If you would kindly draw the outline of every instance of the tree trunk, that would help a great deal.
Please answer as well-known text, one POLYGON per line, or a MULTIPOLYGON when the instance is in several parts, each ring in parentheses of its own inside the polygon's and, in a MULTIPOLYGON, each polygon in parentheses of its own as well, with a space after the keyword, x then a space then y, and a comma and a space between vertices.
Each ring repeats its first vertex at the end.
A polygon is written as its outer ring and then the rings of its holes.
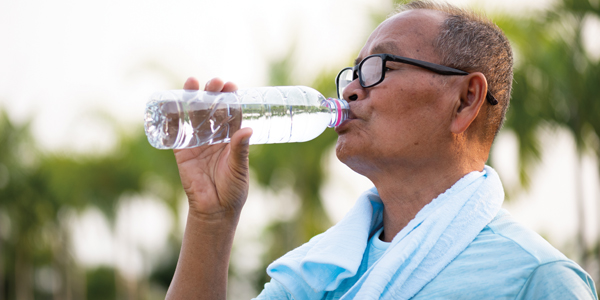
POLYGON ((28 255, 25 254, 23 249, 27 249, 17 247, 17 251, 15 251, 15 276, 16 282, 15 284, 16 300, 34 300, 33 285, 33 276, 32 267, 28 255))
MULTIPOLYGON (((596 192, 598 192, 598 198, 596 216, 597 224, 598 225, 595 227, 599 229, 597 233, 595 244, 595 260, 596 264, 597 274, 595 278, 597 282, 600 280, 600 190, 597 189, 596 192)), ((597 186, 600 186, 600 182, 599 185, 597 186)))
POLYGON ((0 238, 0 300, 4 300, 5 298, 5 294, 6 292, 4 284, 5 282, 5 272, 4 263, 3 248, 3 241, 1 235, 0 238))
POLYGON ((53 242, 52 247, 54 259, 54 267, 59 278, 60 285, 54 289, 53 299, 57 300, 61 300, 84 299, 85 295, 79 295, 81 294, 78 283, 79 283, 83 280, 82 275, 76 274, 78 270, 71 256, 69 246, 71 245, 68 231, 65 225, 60 222, 57 224, 55 234, 56 238, 53 242))
POLYGON ((577 246, 580 263, 584 269, 588 269, 588 249, 586 241, 586 225, 585 206, 585 202, 583 198, 583 188, 582 175, 582 162, 583 158, 581 153, 577 153, 577 161, 575 165, 576 197, 577 212, 578 218, 577 246))

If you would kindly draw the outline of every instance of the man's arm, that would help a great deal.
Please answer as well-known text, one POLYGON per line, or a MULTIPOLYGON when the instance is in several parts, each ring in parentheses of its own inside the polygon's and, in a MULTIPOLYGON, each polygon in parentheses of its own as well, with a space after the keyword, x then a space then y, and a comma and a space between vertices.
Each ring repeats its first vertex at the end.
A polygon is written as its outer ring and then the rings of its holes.
MULTIPOLYGON (((248 142, 252 133, 251 129, 241 129, 232 136, 230 144, 221 144, 174 151, 182 183, 189 202, 189 211, 180 254, 174 277, 167 294, 167 299, 226 299, 228 266, 234 235, 241 211, 247 197, 248 189, 248 142)), ((219 79, 214 79, 206 84, 205 90, 216 92, 231 92, 237 89, 232 83, 224 83, 219 79)), ((183 89, 199 89, 198 80, 189 77, 183 89)))

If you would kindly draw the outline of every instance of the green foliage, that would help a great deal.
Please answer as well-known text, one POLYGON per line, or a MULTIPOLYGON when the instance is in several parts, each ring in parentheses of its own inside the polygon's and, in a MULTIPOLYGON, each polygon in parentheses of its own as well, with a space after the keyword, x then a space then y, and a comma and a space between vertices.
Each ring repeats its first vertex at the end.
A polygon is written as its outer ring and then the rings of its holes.
MULTIPOLYGON (((511 106, 507 114, 506 128, 515 131, 519 141, 519 150, 521 182, 526 186, 530 182, 526 175, 532 165, 539 159, 540 149, 537 133, 541 125, 566 128, 573 134, 580 159, 575 169, 581 173, 581 156, 587 151, 592 150, 600 159, 600 147, 598 140, 600 133, 600 62, 592 60, 586 52, 582 35, 585 17, 592 15, 600 18, 600 8, 586 0, 565 0, 557 3, 554 8, 540 15, 524 19, 505 17, 495 21, 505 32, 511 41, 517 58, 511 106)), ((584 239, 586 235, 585 207, 582 198, 582 181, 577 179, 578 189, 576 204, 578 208, 578 233, 576 239, 580 262, 585 268, 590 261, 600 259, 600 249, 599 244, 590 247, 595 250, 590 250, 584 239)))
MULTIPOLYGON (((154 149, 149 145, 140 127, 133 136, 120 131, 120 144, 112 151, 102 155, 80 154, 49 154, 40 152, 30 136, 28 124, 16 125, 9 120, 5 112, 0 111, 0 217, 4 224, 9 224, 9 229, 0 230, 5 235, 0 235, 0 257, 4 265, 1 271, 0 280, 7 283, 4 287, 7 295, 33 294, 32 278, 34 270, 51 264, 64 284, 58 294, 65 295, 69 291, 63 290, 72 285, 73 259, 69 254, 68 225, 65 221, 65 212, 72 211, 77 212, 89 207, 95 207, 101 210, 110 221, 115 219, 117 202, 125 195, 149 193, 163 198, 175 214, 177 214, 177 201, 182 195, 176 163, 172 152, 154 149)), ((91 280, 87 285, 96 295, 96 289, 104 292, 97 295, 115 295, 111 290, 102 287, 108 280, 106 268, 90 272, 91 280)), ((0 289, 0 295, 6 293, 0 289)), ((99 296, 102 300, 108 297, 99 296)))
MULTIPOLYGON (((506 17, 495 20, 505 32, 511 41, 516 53, 517 61, 511 106, 507 114, 506 128, 514 130, 520 142, 521 179, 526 186, 529 180, 525 175, 531 164, 538 160, 540 151, 536 133, 541 124, 563 126, 569 129, 575 138, 579 152, 585 150, 586 145, 593 146, 588 139, 597 137, 600 132, 600 120, 596 117, 600 111, 600 65, 592 60, 586 55, 581 36, 584 15, 588 13, 599 13, 590 6, 588 1, 580 1, 568 0, 540 17, 522 20, 506 17)), ((597 145, 594 150, 598 153, 597 145)))
MULTIPOLYGON (((18 287, 20 283, 31 281, 17 275, 27 276, 31 273, 29 267, 35 258, 38 263, 46 265, 52 261, 48 259, 48 247, 45 247, 45 243, 53 242, 50 234, 56 230, 56 224, 50 224, 56 217, 60 205, 57 200, 48 195, 48 186, 43 175, 37 166, 37 151, 29 133, 29 125, 25 124, 20 126, 14 125, 4 111, 0 111, 0 168, 3 174, 3 183, 0 189, 0 212, 7 216, 10 229, 6 236, 0 236, 0 253, 3 263, 8 265, 3 269, 16 275, 10 279, 6 272, 2 278, 6 278, 6 282, 11 283, 18 287)), ((16 288, 6 286, 9 295, 19 294, 16 288)), ((28 293, 32 294, 34 289, 29 289, 28 293)))
POLYGON ((561 9, 577 14, 581 14, 592 13, 600 16, 600 5, 597 1, 583 0, 564 0, 558 5, 559 10, 561 9))
POLYGON ((167 250, 161 257, 161 259, 157 266, 154 268, 149 276, 149 281, 154 283, 161 287, 166 291, 171 283, 176 267, 179 256, 181 241, 177 239, 171 238, 167 246, 167 250))
POLYGON ((97 300, 114 299, 116 296, 116 279, 117 281, 116 273, 114 269, 109 267, 100 267, 86 271, 86 295, 88 300, 97 300))

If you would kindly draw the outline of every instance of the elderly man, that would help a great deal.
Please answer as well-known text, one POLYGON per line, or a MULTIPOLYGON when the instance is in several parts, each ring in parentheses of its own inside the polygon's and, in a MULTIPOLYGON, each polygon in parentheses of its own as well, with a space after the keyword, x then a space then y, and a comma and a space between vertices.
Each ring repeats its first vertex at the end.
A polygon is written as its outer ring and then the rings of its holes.
MULTIPOLYGON (((370 179, 376 187, 364 193, 340 223, 274 262, 267 268, 271 279, 258 299, 484 299, 597 299, 594 283, 582 269, 543 240, 540 236, 516 223, 501 207, 504 196, 502 186, 495 171, 485 165, 494 137, 501 126, 509 101, 512 79, 512 53, 507 39, 495 25, 479 16, 445 4, 418 1, 401 6, 399 12, 382 23, 371 35, 357 58, 355 67, 342 70, 337 79, 339 96, 350 102, 350 118, 336 129, 339 136, 336 148, 337 157, 354 170, 370 179)), ((189 199, 190 208, 180 257, 168 299, 225 299, 228 263, 234 233, 248 190, 248 141, 252 130, 242 128, 230 139, 232 143, 175 151, 182 182, 189 199)), ((235 91, 235 85, 214 79, 204 86, 208 91, 235 91)), ((199 83, 191 77, 185 84, 185 89, 199 89, 199 83)))

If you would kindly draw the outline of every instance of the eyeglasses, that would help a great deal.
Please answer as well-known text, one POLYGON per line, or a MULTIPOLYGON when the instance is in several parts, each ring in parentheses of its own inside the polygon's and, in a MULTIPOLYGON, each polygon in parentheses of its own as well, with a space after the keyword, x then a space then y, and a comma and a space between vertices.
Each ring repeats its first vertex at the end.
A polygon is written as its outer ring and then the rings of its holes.
MULTIPOLYGON (((360 85, 364 88, 369 88, 377 85, 383 81, 385 77, 387 61, 399 62, 412 65, 426 69, 441 75, 468 75, 469 73, 464 71, 433 63, 389 54, 376 54, 365 57, 357 66, 349 67, 342 69, 336 78, 336 83, 338 98, 343 100, 343 91, 350 83, 358 78, 360 85)), ((486 95, 486 100, 492 105, 498 104, 498 100, 488 91, 486 95)))

